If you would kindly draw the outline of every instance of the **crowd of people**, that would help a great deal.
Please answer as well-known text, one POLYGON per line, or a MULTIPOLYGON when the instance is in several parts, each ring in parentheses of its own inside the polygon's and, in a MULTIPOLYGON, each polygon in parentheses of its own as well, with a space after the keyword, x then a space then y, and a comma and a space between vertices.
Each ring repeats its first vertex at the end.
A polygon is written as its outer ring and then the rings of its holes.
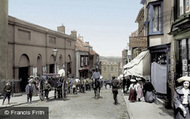
POLYGON ((145 80, 145 79, 140 77, 136 77, 126 76, 128 77, 123 77, 122 83, 123 83, 122 87, 123 89, 123 93, 129 93, 129 98, 128 98, 131 102, 140 101, 141 101, 143 97, 145 101, 150 103, 154 102, 154 96, 155 90, 152 84, 149 80, 145 80))

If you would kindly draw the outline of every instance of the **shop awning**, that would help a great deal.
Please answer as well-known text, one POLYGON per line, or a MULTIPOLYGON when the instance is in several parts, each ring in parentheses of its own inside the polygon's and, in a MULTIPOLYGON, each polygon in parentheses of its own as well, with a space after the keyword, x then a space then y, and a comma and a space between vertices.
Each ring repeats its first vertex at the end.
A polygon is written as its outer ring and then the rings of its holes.
POLYGON ((138 76, 141 77, 146 77, 148 76, 149 78, 150 74, 150 55, 149 51, 144 51, 142 52, 130 62, 123 66, 125 76, 132 75, 138 76))

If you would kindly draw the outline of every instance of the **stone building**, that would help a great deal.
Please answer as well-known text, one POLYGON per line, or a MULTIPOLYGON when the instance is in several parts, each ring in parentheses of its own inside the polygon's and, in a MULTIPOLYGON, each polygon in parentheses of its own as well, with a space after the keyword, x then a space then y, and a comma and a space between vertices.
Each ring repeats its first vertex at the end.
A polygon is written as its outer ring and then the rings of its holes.
POLYGON ((127 49, 124 49, 122 52, 122 66, 123 66, 128 63, 127 58, 127 49))
POLYGON ((91 45, 89 45, 89 42, 85 42, 84 43, 83 38, 82 36, 78 36, 78 37, 75 44, 76 46, 76 77, 83 78, 90 78, 92 74, 92 69, 95 69, 96 68, 96 64, 98 60, 99 62, 98 56, 99 56, 93 49, 91 45))
POLYGON ((112 79, 112 76, 118 77, 120 72, 119 73, 120 67, 120 63, 117 63, 113 62, 115 63, 111 62, 102 62, 101 65, 101 75, 102 75, 104 80, 108 80, 112 79))
POLYGON ((72 31, 71 35, 69 35, 65 34, 65 27, 63 26, 58 27, 58 31, 54 31, 50 29, 27 22, 16 18, 9 15, 8 20, 8 79, 14 81, 14 86, 15 92, 23 92, 27 83, 29 75, 41 75, 44 73, 55 73, 54 71, 54 67, 56 66, 57 72, 60 68, 64 68, 66 72, 66 77, 70 74, 74 75, 76 73, 75 68, 76 64, 75 63, 75 51, 76 31, 72 31), (53 50, 55 47, 58 51, 55 63, 57 64, 54 66, 54 59, 53 50))
MULTIPOLYGON (((7 75, 8 73, 7 68, 8 62, 7 58, 8 54, 7 51, 8 53, 7 49, 8 45, 8 0, 1 0, 0 3, 0 27, 1 25, 0 30, 0 60, 1 58, 0 63, 1 63, 0 68, 0 87, 4 87, 3 83, 4 84, 3 82, 7 80, 7 75)), ((0 90, 1 93, 2 88, 0 90)))

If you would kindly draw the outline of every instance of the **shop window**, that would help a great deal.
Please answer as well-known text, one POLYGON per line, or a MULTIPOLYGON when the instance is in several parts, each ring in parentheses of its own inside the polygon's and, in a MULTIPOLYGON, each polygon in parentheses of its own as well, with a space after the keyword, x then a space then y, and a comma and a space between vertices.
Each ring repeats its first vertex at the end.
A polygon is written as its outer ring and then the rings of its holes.
POLYGON ((179 11, 180 16, 186 13, 190 12, 190 0, 178 0, 179 2, 179 7, 180 13, 179 11))
POLYGON ((190 48, 189 50, 190 44, 190 39, 184 39, 180 41, 180 59, 181 57, 180 62, 181 62, 180 65, 181 63, 182 76, 190 75, 190 64, 189 66, 190 62, 190 48))
POLYGON ((147 14, 148 12, 147 16, 148 22, 149 31, 149 35, 162 34, 163 32, 163 6, 162 2, 153 2, 155 3, 150 3, 148 7, 148 11, 147 14))

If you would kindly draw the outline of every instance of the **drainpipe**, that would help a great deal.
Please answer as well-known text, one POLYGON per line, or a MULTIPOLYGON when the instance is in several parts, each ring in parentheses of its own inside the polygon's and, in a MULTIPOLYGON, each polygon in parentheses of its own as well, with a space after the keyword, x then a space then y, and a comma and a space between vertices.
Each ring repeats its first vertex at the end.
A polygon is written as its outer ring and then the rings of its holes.
POLYGON ((171 103, 171 89, 169 85, 170 85, 169 82, 169 58, 168 53, 170 49, 170 48, 167 47, 166 53, 167 67, 167 76, 166 74, 167 78, 167 96, 165 102, 165 108, 170 109, 172 108, 171 103))

